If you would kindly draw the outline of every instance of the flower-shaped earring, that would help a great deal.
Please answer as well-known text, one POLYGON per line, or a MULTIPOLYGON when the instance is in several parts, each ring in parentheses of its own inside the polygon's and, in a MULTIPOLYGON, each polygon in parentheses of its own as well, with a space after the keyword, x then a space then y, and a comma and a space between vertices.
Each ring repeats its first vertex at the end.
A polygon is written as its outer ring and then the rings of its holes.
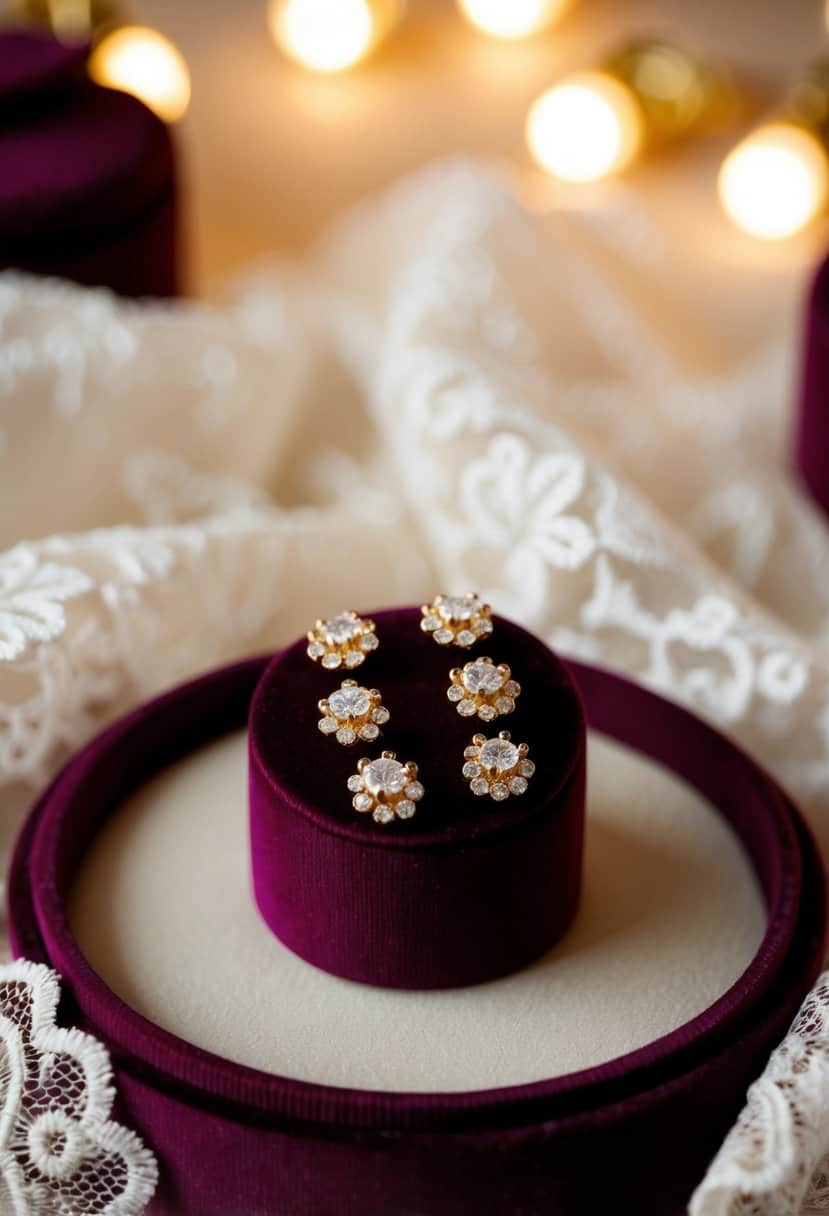
POLYGON ((496 738, 487 739, 483 734, 476 734, 464 753, 466 760, 462 770, 463 776, 469 780, 471 792, 479 797, 488 794, 496 801, 502 801, 513 795, 518 796, 526 792, 529 780, 535 772, 535 764, 527 758, 529 749, 527 744, 514 745, 508 731, 501 731, 496 738))
POLYGON ((355 680, 348 679, 343 681, 340 687, 318 703, 319 712, 324 716, 318 722, 319 730, 326 735, 333 734, 339 743, 345 746, 351 745, 359 739, 370 742, 378 738, 381 727, 390 720, 390 713, 382 704, 381 693, 376 689, 368 689, 357 684, 355 680))
POLYGON ((354 796, 351 803, 359 813, 371 813, 375 821, 382 824, 390 823, 396 818, 409 820, 415 813, 417 804, 424 795, 424 786, 417 780, 418 766, 411 762, 404 764, 398 761, 394 752, 384 751, 379 759, 371 760, 363 757, 358 764, 358 771, 348 779, 347 786, 354 796))
POLYGON ((495 665, 490 657, 481 657, 467 663, 463 668, 454 668, 450 673, 451 683, 447 691, 447 698, 454 703, 459 714, 465 717, 477 716, 483 721, 491 721, 501 715, 511 713, 515 707, 515 701, 521 691, 520 685, 511 678, 511 670, 507 664, 495 665))
POLYGON ((307 653, 312 660, 319 661, 325 669, 334 670, 343 666, 350 669, 360 666, 368 653, 376 649, 379 644, 373 621, 361 618, 354 611, 348 611, 326 620, 317 620, 313 629, 307 633, 308 642, 307 653))
POLYGON ((455 644, 462 648, 470 648, 479 638, 489 635, 493 629, 490 606, 482 602, 477 594, 469 593, 463 596, 450 596, 438 595, 431 604, 422 606, 421 629, 432 636, 439 645, 455 644))

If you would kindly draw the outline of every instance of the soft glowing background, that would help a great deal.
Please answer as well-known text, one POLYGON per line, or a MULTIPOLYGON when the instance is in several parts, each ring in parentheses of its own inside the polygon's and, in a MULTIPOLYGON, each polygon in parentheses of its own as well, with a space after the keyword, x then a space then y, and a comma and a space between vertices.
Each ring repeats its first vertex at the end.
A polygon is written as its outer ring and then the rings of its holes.
MULTIPOLYGON (((731 64, 770 98, 796 69, 821 49, 826 39, 822 0, 638 0, 575 0, 561 22, 545 36, 520 43, 498 42, 475 31, 460 17, 453 0, 410 0, 404 25, 371 61, 346 76, 324 78, 285 62, 269 38, 265 0, 176 0, 133 0, 131 18, 154 25, 173 38, 187 58, 194 78, 191 106, 180 132, 191 190, 188 198, 194 287, 215 288, 233 269, 265 252, 305 245, 341 207, 435 156, 459 151, 514 158, 531 173, 523 132, 526 113, 532 101, 564 73, 587 66, 627 37, 655 32, 676 37, 731 64)), ((718 272, 734 260, 772 270, 813 257, 817 233, 776 251, 734 231, 717 204, 716 179, 719 164, 736 137, 726 133, 636 169, 624 187, 641 190, 661 217, 718 272)), ((543 205, 605 205, 617 188, 550 188, 542 181, 540 195, 543 205)))

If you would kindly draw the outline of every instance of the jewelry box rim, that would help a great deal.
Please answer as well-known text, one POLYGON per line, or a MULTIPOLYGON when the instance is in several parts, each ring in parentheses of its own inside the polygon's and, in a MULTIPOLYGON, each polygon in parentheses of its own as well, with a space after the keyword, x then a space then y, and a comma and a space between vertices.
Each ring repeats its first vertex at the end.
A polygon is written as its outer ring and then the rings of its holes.
MULTIPOLYGON (((206 686, 261 675, 269 659, 260 656, 223 667, 178 686, 115 722, 68 763, 33 809, 17 842, 9 875, 9 917, 15 955, 35 949, 36 959, 57 968, 89 1028, 110 1046, 120 1066, 143 1079, 169 1088, 172 1083, 202 1102, 223 1101, 252 1118, 251 1111, 284 1119, 293 1125, 334 1131, 352 1129, 482 1132, 520 1126, 586 1114, 593 1100, 605 1108, 642 1102, 704 1066, 710 1057, 722 1055, 733 1035, 778 980, 790 960, 803 907, 799 882, 800 860, 804 855, 812 872, 811 902, 818 910, 807 941, 802 942, 812 979, 817 972, 826 929, 826 905, 823 875, 812 834, 787 796, 735 745, 723 740, 776 805, 777 826, 785 825, 788 840, 781 854, 789 874, 769 904, 767 927, 757 953, 734 983, 706 1010, 651 1043, 596 1066, 541 1081, 486 1090, 428 1093, 413 1093, 350 1089, 288 1078, 234 1063, 161 1028, 120 999, 91 967, 71 932, 57 888, 29 876, 30 847, 50 834, 48 814, 63 786, 75 784, 96 750, 113 742, 148 714, 158 714, 185 695, 197 698, 206 686), (710 1043, 709 1056, 681 1064, 688 1053, 710 1043), (45 917, 55 947, 48 950, 42 933, 45 917), (659 1069, 674 1063, 680 1070, 660 1079, 659 1069)), ((567 666, 577 683, 611 681, 634 697, 654 701, 661 711, 688 720, 719 740, 723 737, 686 710, 620 676, 569 660, 567 666)))

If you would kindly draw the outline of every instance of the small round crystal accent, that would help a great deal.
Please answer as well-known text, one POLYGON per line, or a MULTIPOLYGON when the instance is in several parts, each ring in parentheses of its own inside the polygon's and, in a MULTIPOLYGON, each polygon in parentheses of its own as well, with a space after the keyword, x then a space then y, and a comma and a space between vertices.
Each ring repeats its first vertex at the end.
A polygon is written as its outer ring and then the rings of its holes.
POLYGON ((381 706, 373 711, 372 716, 373 722, 381 726, 387 724, 390 718, 390 713, 385 707, 381 706))
POLYGON ((333 653, 329 653, 322 656, 321 662, 323 667, 329 670, 335 670, 341 666, 341 658, 339 654, 333 653))
POLYGON ((462 700, 464 697, 464 690, 458 684, 452 684, 447 692, 448 699, 452 702, 456 702, 462 700))
POLYGON ((449 645, 453 640, 453 635, 451 631, 442 628, 435 631, 433 635, 436 642, 441 645, 449 645))
POLYGON ((345 653, 345 664, 347 668, 352 669, 360 665, 363 661, 364 656, 361 651, 350 650, 345 653))
POLYGON ((528 785, 527 780, 521 776, 514 776, 509 783, 509 790, 514 795, 520 795, 526 792, 528 785))
POLYGON ((325 734, 330 734, 335 733, 338 729, 338 722, 332 717, 327 717, 320 720, 318 724, 320 731, 325 734))
POLYGON ((491 786, 490 793, 492 798, 497 801, 505 800, 509 795, 509 788, 503 783, 499 782, 491 786))
POLYGON ((349 727, 341 727, 337 730, 336 735, 337 741, 344 746, 352 745, 356 740, 357 736, 355 731, 349 727))
POLYGON ((354 774, 348 778, 347 787, 352 792, 359 792, 363 790, 364 785, 362 776, 358 774, 354 774))
POLYGON ((487 780, 479 777, 473 780, 470 785, 473 794, 480 796, 487 794, 489 791, 489 786, 487 780))
POLYGON ((316 660, 322 656, 325 652, 325 648, 323 644, 319 642, 311 642, 307 648, 307 653, 309 657, 316 660))
POLYGON ((476 707, 474 701, 464 698, 457 705, 457 709, 459 714, 466 717, 473 716, 476 712, 476 707))
POLYGON ((407 799, 403 799, 396 804, 395 811, 399 818, 406 819, 410 818, 415 814, 416 806, 414 801, 407 799))
POLYGON ((371 809, 374 800, 366 793, 358 793, 353 800, 353 807, 359 812, 365 812, 371 809))
POLYGON ((534 774, 536 770, 536 764, 532 761, 527 759, 521 761, 518 768, 519 773, 526 778, 531 778, 534 774))
POLYGON ((495 707, 486 704, 479 707, 477 712, 479 718, 483 721, 492 721, 497 715, 497 711, 495 707))
POLYGON ((473 761, 469 761, 463 766, 462 775, 468 780, 477 777, 481 771, 480 765, 473 761))
POLYGON ((378 647, 379 643, 377 636, 373 633, 366 633, 360 641, 361 650, 368 652, 375 650, 378 647))
POLYGON ((375 723, 367 723, 360 729, 359 734, 362 739, 370 742, 376 740, 380 733, 379 728, 375 723))
POLYGON ((507 696, 502 696, 497 698, 494 708, 498 715, 504 715, 512 712, 515 707, 515 703, 513 699, 507 696))
POLYGON ((394 819, 395 815, 394 810, 383 804, 379 804, 375 809, 373 813, 373 817, 376 822, 383 823, 389 823, 394 819))
POLYGON ((415 802, 419 800, 423 797, 425 791, 423 785, 419 782, 410 782, 405 788, 405 793, 407 798, 415 802))

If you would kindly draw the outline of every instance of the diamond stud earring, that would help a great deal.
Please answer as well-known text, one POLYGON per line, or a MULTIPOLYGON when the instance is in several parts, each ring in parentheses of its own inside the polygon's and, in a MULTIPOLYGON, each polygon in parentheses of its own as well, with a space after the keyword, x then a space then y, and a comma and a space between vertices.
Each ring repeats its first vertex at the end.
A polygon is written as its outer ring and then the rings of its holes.
POLYGON ((345 679, 339 688, 317 703, 322 716, 317 725, 324 735, 334 735, 338 742, 346 747, 360 739, 367 742, 375 741, 380 733, 380 728, 390 720, 390 713, 382 704, 381 693, 376 689, 368 689, 357 684, 355 680, 345 679))
POLYGON ((361 618, 353 611, 341 613, 327 620, 317 620, 313 629, 306 634, 308 639, 307 654, 312 660, 321 662, 322 666, 330 671, 342 667, 352 669, 361 665, 367 654, 376 649, 379 644, 373 621, 361 618))
POLYGON ((514 745, 508 731, 501 731, 497 737, 487 739, 483 734, 476 734, 464 753, 466 761, 463 766, 462 775, 469 780, 471 792, 479 797, 488 794, 496 801, 504 801, 512 795, 518 796, 526 792, 529 780, 535 771, 535 764, 527 758, 529 749, 526 744, 514 745))
POLYGON ((470 648, 479 638, 489 635, 493 629, 490 606, 482 602, 477 594, 469 593, 462 596, 450 596, 438 595, 431 604, 422 606, 421 629, 432 636, 439 645, 455 644, 462 648, 470 648))
POLYGON ((347 786, 353 795, 352 804, 359 813, 371 813, 374 820, 382 824, 389 824, 396 819, 410 819, 415 813, 417 804, 424 795, 424 786, 417 780, 418 766, 411 762, 404 764, 398 761, 394 752, 384 751, 379 759, 371 760, 363 757, 358 764, 358 771, 348 779, 347 786))
POLYGON ((490 657, 481 657, 469 662, 462 668, 454 668, 450 673, 451 683, 447 691, 447 697, 455 706, 460 715, 466 717, 477 716, 483 721, 491 721, 499 716, 511 713, 515 707, 515 701, 521 691, 520 685, 512 679, 509 666, 505 664, 495 665, 490 657))

